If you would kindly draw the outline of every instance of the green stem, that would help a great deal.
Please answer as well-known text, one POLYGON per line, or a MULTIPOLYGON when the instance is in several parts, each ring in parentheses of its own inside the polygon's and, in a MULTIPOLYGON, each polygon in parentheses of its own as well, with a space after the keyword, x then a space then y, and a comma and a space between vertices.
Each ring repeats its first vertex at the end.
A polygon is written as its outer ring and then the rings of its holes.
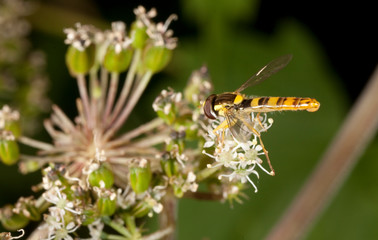
POLYGON ((119 78, 119 74, 115 72, 112 72, 111 75, 111 80, 108 93, 106 98, 106 102, 105 111, 103 115, 103 123, 106 125, 109 119, 108 118, 110 115, 117 92, 119 78))
POLYGON ((113 221, 108 217, 103 217, 103 222, 114 229, 114 230, 118 232, 124 236, 131 239, 132 235, 128 230, 128 229, 121 225, 113 221))
POLYGON ((87 88, 84 75, 80 74, 81 75, 77 75, 77 82, 79 91, 83 105, 85 119, 88 123, 89 130, 90 129, 93 127, 93 121, 91 118, 90 109, 89 98, 87 90, 87 88))
POLYGON ((108 130, 104 137, 105 140, 108 140, 124 123, 135 106, 153 75, 153 71, 147 71, 143 76, 141 80, 138 83, 130 98, 121 114, 108 130))
POLYGON ((99 102, 101 95, 99 95, 99 84, 100 86, 99 80, 97 74, 99 67, 92 67, 89 74, 89 87, 90 91, 89 92, 91 112, 91 118, 94 119, 94 127, 96 127, 100 121, 98 120, 100 120, 99 115, 100 117, 98 106, 99 106, 99 102))
POLYGON ((130 231, 133 236, 139 235, 138 230, 135 223, 135 217, 131 215, 128 214, 124 216, 123 220, 124 220, 128 230, 130 231))
POLYGON ((200 171, 197 175, 197 181, 199 182, 204 180, 213 174, 222 167, 220 166, 216 166, 218 167, 206 168, 200 171))
POLYGON ((101 239, 114 240, 128 240, 129 238, 122 236, 111 234, 101 233, 101 239))
POLYGON ((46 211, 51 205, 51 203, 47 202, 41 195, 36 201, 36 206, 38 209, 40 213, 42 213, 46 211))

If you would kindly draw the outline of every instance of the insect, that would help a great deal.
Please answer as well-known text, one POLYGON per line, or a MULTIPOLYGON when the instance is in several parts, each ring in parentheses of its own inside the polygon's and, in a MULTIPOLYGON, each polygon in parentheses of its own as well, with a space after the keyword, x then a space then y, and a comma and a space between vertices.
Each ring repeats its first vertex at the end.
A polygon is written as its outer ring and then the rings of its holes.
POLYGON ((229 129, 233 137, 240 142, 244 142, 253 134, 259 138, 260 144, 267 158, 271 171, 271 175, 274 175, 274 171, 268 156, 268 152, 265 148, 261 139, 260 132, 265 130, 260 118, 260 114, 268 112, 292 110, 290 111, 305 110, 312 112, 318 111, 320 104, 315 98, 285 97, 248 97, 240 93, 247 88, 258 84, 265 80, 275 73, 279 71, 287 65, 292 58, 292 55, 284 55, 272 61, 266 65, 237 89, 233 92, 228 92, 220 94, 211 94, 206 100, 203 105, 204 114, 210 119, 216 119, 221 116, 226 119, 216 127, 213 131, 216 135, 217 130, 223 130, 223 135, 221 139, 223 142, 224 136, 224 130, 229 129), (257 121, 260 131, 256 130, 256 123, 252 121, 257 121), (257 113, 256 117, 252 119, 252 113, 257 113))

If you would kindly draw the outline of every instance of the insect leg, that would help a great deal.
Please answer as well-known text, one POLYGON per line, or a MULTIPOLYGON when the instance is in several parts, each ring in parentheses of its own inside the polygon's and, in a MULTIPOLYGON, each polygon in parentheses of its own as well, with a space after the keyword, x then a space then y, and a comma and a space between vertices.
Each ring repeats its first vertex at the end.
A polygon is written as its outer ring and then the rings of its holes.
POLYGON ((260 135, 257 135, 259 139, 260 143, 260 145, 261 145, 267 159, 268 163, 269 166, 271 170, 270 175, 274 176, 275 174, 275 172, 272 166, 270 159, 268 155, 268 152, 264 146, 264 144, 263 143, 260 135))
MULTIPOLYGON (((242 120, 244 125, 247 126, 249 130, 259 138, 259 141, 262 148, 267 159, 268 164, 271 170, 270 175, 274 176, 275 174, 275 172, 273 168, 269 157, 268 152, 265 147, 261 138, 261 136, 259 132, 250 124, 247 121, 243 120, 242 120)), ((261 122, 258 118, 258 120, 260 123, 261 125, 261 122)), ((256 116, 259 117, 259 114, 256 116)))
POLYGON ((260 118, 261 112, 258 112, 256 116, 256 120, 261 127, 264 131, 267 131, 266 128, 265 128, 260 120, 260 118))
POLYGON ((219 143, 219 135, 217 134, 217 130, 218 132, 221 128, 223 130, 222 133, 221 143, 223 144, 224 137, 225 133, 225 129, 229 128, 229 126, 227 120, 224 120, 223 122, 216 127, 213 131, 214 134, 218 136, 218 141, 219 143))

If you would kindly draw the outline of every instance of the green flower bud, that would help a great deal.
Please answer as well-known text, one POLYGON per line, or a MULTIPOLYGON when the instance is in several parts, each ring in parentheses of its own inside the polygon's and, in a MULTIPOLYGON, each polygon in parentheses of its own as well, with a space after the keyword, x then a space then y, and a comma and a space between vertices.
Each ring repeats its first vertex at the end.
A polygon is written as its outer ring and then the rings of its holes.
POLYGON ((164 120, 168 125, 171 125, 176 122, 177 119, 178 107, 182 99, 182 95, 183 94, 174 92, 172 89, 167 90, 163 90, 160 95, 156 98, 152 106, 154 110, 160 118, 164 120))
POLYGON ((179 166, 177 161, 171 158, 165 159, 163 158, 160 162, 162 168, 165 174, 169 177, 175 176, 178 172, 178 170, 179 166))
POLYGON ((83 50, 85 51, 81 51, 71 45, 69 47, 66 54, 66 63, 69 70, 72 75, 74 76, 87 73, 95 63, 95 47, 93 44, 88 47, 83 50))
POLYGON ((23 228, 28 224, 29 220, 30 219, 26 218, 23 214, 17 214, 12 211, 13 207, 12 205, 6 205, 6 206, 2 208, 0 212, 0 216, 1 222, 4 228, 11 231, 15 231, 19 229, 23 228))
POLYGON ((41 215, 37 207, 33 205, 26 205, 26 210, 28 213, 27 219, 28 218, 33 221, 39 221, 41 219, 41 215))
POLYGON ((184 194, 183 190, 182 190, 181 186, 177 186, 175 185, 173 186, 174 194, 177 198, 182 198, 184 194))
POLYGON ((85 209, 87 210, 84 210, 81 216, 82 217, 81 222, 82 220, 82 225, 86 226, 92 223, 97 219, 98 219, 99 216, 98 215, 94 210, 90 209, 85 209))
POLYGON ((158 116, 159 117, 163 120, 169 125, 170 125, 175 121, 176 117, 175 111, 170 111, 166 114, 163 110, 157 110, 157 112, 156 112, 158 116))
POLYGON ((4 164, 11 165, 16 163, 19 159, 19 150, 17 142, 13 140, 9 140, 4 139, 0 140, 0 157, 4 164))
POLYGON ((184 97, 189 103, 193 105, 193 107, 200 105, 201 98, 202 99, 206 99, 207 96, 212 92, 213 86, 212 86, 208 72, 208 70, 206 66, 202 66, 200 69, 193 72, 190 77, 187 85, 185 88, 184 93, 184 97))
POLYGON ((38 221, 41 219, 41 215, 38 209, 35 205, 35 201, 32 196, 27 198, 21 197, 18 201, 15 206, 16 212, 17 213, 21 214, 27 218, 33 221, 38 221))
POLYGON ((19 122, 20 117, 19 112, 15 110, 12 110, 8 105, 4 105, 0 110, 1 120, 2 118, 2 123, 1 130, 3 130, 1 133, 1 138, 8 138, 10 135, 12 138, 16 138, 21 135, 21 131, 20 120, 19 122))
POLYGON ((148 36, 146 32, 146 28, 147 29, 143 24, 138 24, 138 22, 134 22, 131 26, 131 38, 133 39, 132 46, 135 48, 140 49, 144 47, 146 40, 148 36), (142 26, 139 26, 140 25, 142 26))
POLYGON ((179 154, 182 154, 183 151, 185 146, 184 140, 186 136, 186 132, 184 131, 172 131, 170 135, 171 141, 168 142, 166 146, 166 151, 170 152, 171 151, 178 151, 179 154))
POLYGON ((132 167, 131 166, 130 171, 129 178, 131 186, 135 193, 140 194, 138 193, 142 193, 147 190, 151 181, 152 175, 150 167, 150 164, 145 160, 141 160, 141 164, 139 164, 144 166, 132 167))
POLYGON ((185 123, 186 128, 185 131, 186 135, 186 139, 189 140, 196 140, 198 137, 198 126, 197 124, 193 124, 193 122, 189 121, 185 123))
POLYGON ((26 161, 22 161, 19 166, 20 171, 24 174, 30 173, 39 170, 41 166, 39 165, 38 161, 32 160, 28 160, 26 161))
POLYGON ((21 135, 21 129, 20 122, 15 120, 6 120, 4 124, 4 130, 10 131, 16 139, 17 138, 21 135))
POLYGON ((152 208, 147 202, 143 201, 140 202, 139 202, 132 208, 131 213, 131 214, 137 218, 141 218, 145 216, 150 212, 152 208))
POLYGON ((97 200, 97 209, 98 213, 102 216, 110 216, 114 214, 116 209, 116 196, 115 194, 113 195, 101 197, 97 200))
POLYGON ((170 60, 172 56, 172 50, 165 48, 167 47, 161 46, 152 46, 148 48, 147 48, 144 55, 144 66, 149 70, 155 73, 160 71, 167 65, 170 60))
POLYGON ((91 172, 89 176, 88 180, 91 186, 94 187, 106 188, 108 189, 112 187, 114 183, 114 176, 112 171, 107 167, 103 164, 98 168, 98 169, 91 172))
POLYGON ((71 212, 70 211, 66 211, 63 217, 65 223, 67 223, 74 222, 76 218, 76 216, 71 212))
POLYGON ((106 69, 110 72, 114 72, 119 73, 125 71, 129 66, 132 58, 133 52, 134 51, 130 48, 124 49, 122 48, 120 52, 117 52, 114 44, 111 44, 107 49, 104 57, 103 64, 106 69))

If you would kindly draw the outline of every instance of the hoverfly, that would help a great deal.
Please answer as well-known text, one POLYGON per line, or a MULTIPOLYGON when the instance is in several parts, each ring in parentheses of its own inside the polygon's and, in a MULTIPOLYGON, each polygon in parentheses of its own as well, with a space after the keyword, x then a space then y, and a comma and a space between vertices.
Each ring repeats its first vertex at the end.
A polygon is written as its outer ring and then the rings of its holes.
POLYGON ((271 171, 271 175, 274 175, 274 171, 268 156, 268 152, 265 148, 261 139, 260 132, 255 129, 253 121, 258 121, 260 128, 264 130, 263 124, 261 123, 260 114, 268 112, 292 110, 290 111, 305 110, 312 112, 318 111, 320 104, 315 98, 285 97, 248 97, 240 93, 247 88, 258 84, 265 80, 275 73, 279 71, 287 65, 292 58, 292 55, 284 55, 272 61, 266 65, 237 89, 233 92, 228 92, 220 94, 211 94, 206 100, 203 105, 204 114, 210 119, 216 119, 220 116, 226 119, 216 127, 213 131, 216 135, 217 130, 223 130, 223 141, 225 129, 229 129, 233 137, 238 141, 244 142, 248 140, 247 137, 253 134, 259 138, 260 144, 267 158, 271 171), (252 120, 252 113, 257 113, 257 116, 252 120))

